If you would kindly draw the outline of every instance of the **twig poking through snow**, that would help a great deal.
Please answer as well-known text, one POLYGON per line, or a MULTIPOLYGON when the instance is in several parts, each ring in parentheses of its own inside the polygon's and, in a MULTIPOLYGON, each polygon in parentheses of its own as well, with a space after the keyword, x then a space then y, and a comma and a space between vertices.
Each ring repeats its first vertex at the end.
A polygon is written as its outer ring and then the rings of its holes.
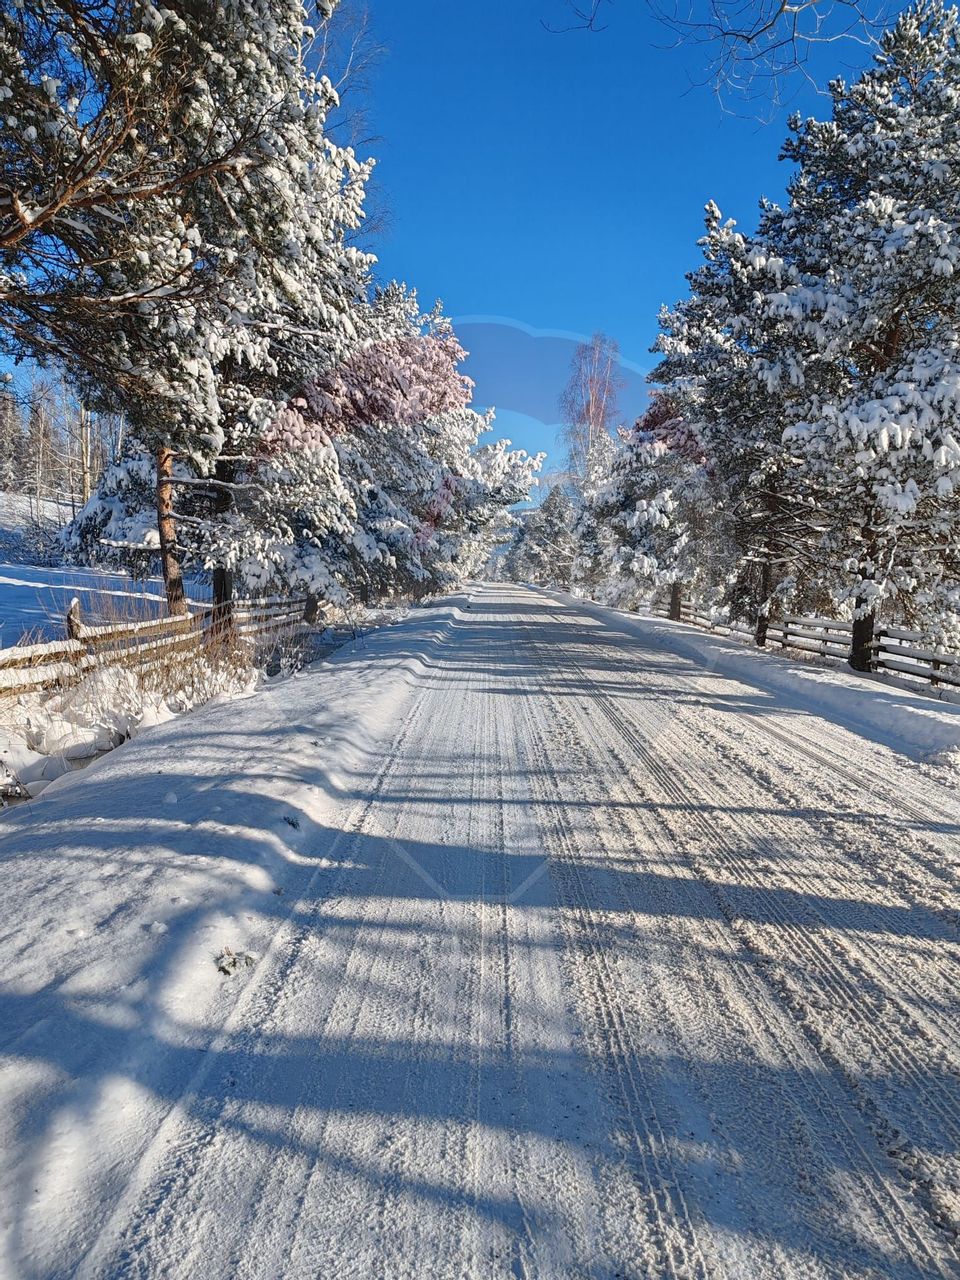
POLYGON ((218 971, 227 976, 232 976, 240 969, 253 966, 258 958, 255 954, 247 952, 235 953, 229 946, 224 946, 220 954, 217 958, 217 965, 218 971))

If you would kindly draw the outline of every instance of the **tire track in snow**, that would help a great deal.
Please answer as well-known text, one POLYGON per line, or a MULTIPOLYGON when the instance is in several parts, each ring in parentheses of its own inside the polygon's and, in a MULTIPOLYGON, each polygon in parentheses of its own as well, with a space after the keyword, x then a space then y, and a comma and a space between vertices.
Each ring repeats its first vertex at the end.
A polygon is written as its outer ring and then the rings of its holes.
MULTIPOLYGON (((906 969, 900 959, 888 963, 871 939, 870 928, 864 929, 866 917, 851 907, 851 888, 862 895, 865 890, 861 882, 852 887, 849 880, 850 857, 865 862, 860 840, 840 837, 833 831, 823 832, 823 819, 809 814, 809 794, 793 788, 789 796, 797 808, 796 819, 809 831, 801 849, 808 867, 814 864, 825 885, 838 890, 826 914, 811 902, 808 915, 828 928, 845 927, 858 934, 857 948, 851 952, 851 962, 871 980, 887 991, 884 979, 895 979, 894 985, 907 986, 916 997, 903 1007, 904 1015, 917 1022, 936 1047, 951 1052, 953 1061, 960 1059, 960 1022, 938 1011, 952 997, 960 964, 956 913, 907 893, 896 903, 875 901, 862 904, 879 923, 878 934, 885 931, 884 913, 893 910, 906 914, 913 906, 920 909, 927 921, 924 936, 930 947, 937 946, 944 954, 925 954, 919 970, 906 969), (867 957, 874 957, 874 965, 864 963, 867 957)), ((765 813, 763 830, 742 820, 739 828, 748 832, 755 852, 764 851, 777 862, 777 875, 802 896, 808 892, 808 874, 793 873, 770 838, 770 827, 776 828, 785 847, 797 846, 796 833, 771 814, 765 813)), ((672 714, 669 727, 661 714, 650 713, 659 724, 657 747, 661 758, 670 757, 672 771, 688 778, 688 790, 681 802, 687 809, 702 790, 703 781, 690 775, 684 764, 685 755, 669 748, 676 738, 677 716, 672 714)), ((756 761, 743 751, 741 737, 728 735, 734 749, 724 751, 725 763, 755 777, 759 785, 770 785, 771 777, 757 774, 756 761)), ((747 796, 736 793, 720 819, 736 824, 729 814, 747 796)), ((724 791, 730 768, 710 775, 712 784, 724 791)), ((638 690, 650 691, 650 684, 641 676, 632 678, 638 690)), ((757 718, 737 713, 738 720, 754 727, 757 718)), ((787 799, 787 786, 778 779, 778 798, 787 799)), ((716 729, 722 731, 730 714, 724 710, 716 729)), ((841 949, 848 947, 843 939, 835 937, 831 944, 841 949)), ((789 747, 790 740, 784 735, 780 740, 789 747)), ((756 884, 762 888, 764 880, 755 878, 756 884)), ((896 1002, 896 995, 888 991, 888 997, 896 1002)), ((750 862, 742 866, 755 872, 750 862)))
MULTIPOLYGON (((825 888, 832 884, 839 892, 826 911, 813 900, 805 910, 785 910, 778 888, 771 889, 752 858, 744 858, 728 839, 712 851, 714 864, 721 856, 734 886, 715 885, 716 866, 694 859, 745 943, 769 964, 790 1003, 807 1022, 820 1047, 847 1078, 882 1147, 891 1155, 935 1222, 955 1240, 960 1232, 960 1021, 948 1012, 959 969, 952 919, 928 931, 930 946, 947 950, 941 959, 927 953, 911 967, 895 954, 888 960, 873 943, 863 916, 843 904, 855 900, 858 885, 822 870, 825 888), (796 975, 795 956, 785 964, 783 944, 773 931, 749 920, 759 902, 790 938, 790 945, 804 960, 803 975, 796 975), (736 884, 750 888, 753 911, 737 907, 736 884), (812 928, 832 930, 830 938, 821 942, 812 928), (814 976, 819 974, 819 995, 809 989, 814 976), (845 929, 857 937, 854 944, 837 929, 845 929), (876 1078, 884 1067, 889 1077, 876 1078)), ((714 843, 718 830, 693 809, 703 790, 667 732, 657 736, 657 752, 651 753, 635 738, 637 749, 674 804, 699 820, 701 842, 714 843)), ((800 872, 792 876, 769 832, 772 825, 784 846, 800 848, 808 868, 817 862, 816 827, 801 814, 799 819, 811 830, 806 842, 798 846, 795 833, 768 816, 764 831, 745 817, 728 817, 729 825, 754 854, 765 852, 774 859, 775 886, 791 885, 798 903, 809 888, 800 872)), ((882 915, 883 904, 874 904, 873 913, 882 915)), ((934 921, 938 913, 920 904, 934 921)))
MULTIPOLYGON (((867 1172, 873 1176, 864 1182, 861 1178, 860 1195, 873 1206, 880 1220, 885 1222, 893 1240, 897 1241, 903 1261, 918 1254, 927 1257, 936 1270, 930 1272, 923 1268, 909 1270, 909 1274, 953 1274, 949 1262, 943 1271, 942 1250, 934 1240, 932 1246, 911 1222, 911 1214, 904 1211, 889 1187, 889 1180, 876 1168, 876 1155, 870 1156, 864 1145, 864 1140, 869 1140, 866 1131, 858 1141, 848 1124, 837 1111, 835 1099, 827 1100, 820 1077, 829 1078, 831 1073, 821 1063, 821 1071, 809 1071, 806 1077, 812 1086, 811 1115, 819 1112, 825 1117, 832 1116, 841 1136, 846 1132, 846 1162, 851 1170, 867 1172), (883 1194, 877 1194, 876 1188, 883 1188, 883 1194)), ((622 734, 623 726, 617 723, 618 734, 612 754, 619 762, 627 785, 633 788, 633 761, 624 758, 617 748, 625 741, 632 751, 633 743, 622 734)), ((578 665, 565 660, 564 667, 577 671, 585 690, 596 684, 578 665)), ((589 730, 590 719, 582 717, 574 723, 574 733, 578 736, 589 730)), ((635 839, 637 833, 627 826, 622 830, 620 847, 628 847, 631 836, 635 839)), ((594 689, 590 707, 594 705, 593 698, 602 699, 604 711, 608 703, 605 694, 594 689)), ((622 818, 623 809, 613 805, 608 812, 613 819, 622 818)), ((794 1274, 795 1259, 792 1264, 786 1264, 782 1273, 777 1271, 772 1274, 794 1274)), ((602 753, 604 745, 602 740, 592 737, 595 751, 602 753)), ((553 699, 555 714, 559 717, 563 714, 560 700, 553 699)), ((684 1071, 693 1064, 689 1056, 684 1062, 684 1071)), ((782 1027, 776 1033, 782 1042, 784 1031, 782 1027)), ((757 996, 755 991, 750 998, 756 1006, 757 996)), ((665 903, 667 911, 678 904, 665 903)), ((624 903, 625 912, 630 910, 630 903, 624 903)), ((841 1265, 844 1259, 837 1257, 837 1265, 841 1265)), ((605 790, 610 779, 605 776, 605 790)), ((899 1270, 896 1274, 908 1274, 899 1270)))
MULTIPOLYGON (((793 787, 788 794, 796 809, 793 820, 807 830, 801 835, 775 814, 765 810, 762 825, 749 811, 746 793, 729 790, 730 767, 710 777, 719 792, 715 806, 723 820, 740 831, 754 853, 772 857, 775 866, 741 858, 738 865, 760 893, 767 883, 759 871, 775 872, 779 883, 790 885, 799 900, 810 892, 810 868, 814 866, 824 889, 835 891, 810 902, 802 918, 830 929, 845 928, 858 936, 855 950, 841 937, 833 936, 830 946, 850 951, 850 962, 897 1005, 896 986, 906 987, 915 998, 899 1006, 904 1016, 915 1021, 937 1049, 948 1051, 953 1062, 960 1060, 960 1023, 940 1011, 940 1006, 952 998, 960 965, 960 947, 955 924, 930 908, 902 896, 898 902, 866 900, 857 911, 850 893, 868 891, 861 883, 850 885, 850 856, 858 852, 856 844, 832 831, 823 832, 823 818, 811 815, 807 797, 793 787), (887 931, 891 910, 905 919, 912 907, 920 906, 916 924, 929 948, 921 969, 905 967, 900 956, 888 961, 873 939, 887 931), (791 870, 795 861, 782 858, 782 848, 794 849, 803 856, 805 871, 791 870), (741 818, 734 817, 739 807, 744 812, 741 818)), ((682 803, 687 810, 702 791, 703 780, 690 773, 686 763, 690 752, 679 752, 675 717, 669 734, 661 718, 655 760, 658 766, 669 762, 669 773, 686 781, 682 803)), ((733 751, 724 750, 724 762, 763 784, 770 778, 756 775, 754 762, 735 738, 733 751)), ((777 797, 787 800, 787 789, 783 786, 777 797)))
MULTIPOLYGON (((957 1184, 957 1169, 952 1162, 935 1163, 919 1143, 942 1145, 942 1128, 960 1147, 960 1107, 944 1105, 942 1088, 926 1086, 927 1064, 902 1037, 887 1032, 877 1004, 863 1008, 864 986, 842 972, 843 964, 853 961, 855 974, 863 969, 862 957, 845 948, 842 954, 820 942, 809 928, 809 920, 796 920, 781 905, 775 887, 771 892, 749 862, 738 855, 737 846, 705 816, 702 791, 676 749, 670 751, 668 734, 657 732, 658 753, 650 749, 648 737, 598 688, 594 694, 598 708, 643 764, 645 777, 653 777, 663 792, 711 846, 711 865, 690 852, 690 863, 713 892, 724 915, 745 944, 763 959, 778 990, 826 1059, 841 1071, 876 1137, 934 1221, 954 1239, 957 1228, 956 1205, 950 1203, 948 1188, 957 1184), (868 1050, 864 1061, 852 1067, 849 1052, 838 1051, 838 1039, 823 1030, 816 1003, 791 974, 772 931, 757 928, 739 912, 729 890, 714 879, 718 864, 735 876, 749 876, 750 887, 762 900, 771 919, 780 926, 789 952, 803 956, 805 982, 815 974, 820 980, 824 1010, 840 1011, 868 1050), (899 1096, 900 1109, 917 1137, 905 1139, 885 1114, 896 1109, 890 1104, 891 1082, 899 1077, 907 1088, 899 1096), (869 1087, 878 1062, 887 1068, 880 1101, 869 1087)), ((756 847, 764 838, 733 818, 729 824, 756 847)), ((886 968, 873 985, 888 999, 896 1000, 881 979, 895 982, 897 975, 886 968)), ((953 1077, 956 1073, 956 1060, 941 1055, 940 1066, 953 1077)), ((578 663, 570 662, 586 683, 595 683, 578 663)))
MULTIPOLYGON (((900 849, 898 860, 883 859, 883 870, 897 881, 904 893, 917 905, 933 911, 960 931, 960 872, 952 869, 960 866, 960 858, 955 857, 956 833, 960 832, 960 810, 949 813, 930 797, 942 788, 918 777, 915 770, 904 776, 903 786, 917 787, 925 782, 926 807, 913 801, 902 792, 877 784, 876 775, 886 765, 863 739, 854 739, 854 730, 845 731, 861 755, 861 772, 854 771, 838 752, 810 742, 793 723, 789 734, 769 723, 769 717, 733 708, 713 715, 713 728, 735 741, 726 722, 735 719, 749 734, 765 738, 781 750, 781 760, 795 766, 798 757, 831 779, 830 793, 836 795, 837 780, 846 788, 844 794, 863 807, 865 795, 884 816, 899 815, 900 822, 908 828, 914 838, 911 850, 900 849), (903 855, 919 865, 919 874, 904 865, 903 855), (943 885, 940 895, 932 891, 931 881, 943 885), (922 842, 928 848, 925 854, 916 846, 922 842), (944 902, 944 893, 951 896, 944 902)), ((648 671, 685 687, 708 706, 711 692, 703 687, 695 669, 682 674, 656 660, 655 651, 644 647, 637 637, 648 671)), ((631 673, 639 688, 645 686, 646 672, 631 673)), ((820 722, 831 737, 837 736, 827 721, 820 722)), ((727 682, 734 686, 742 682, 730 676, 727 682)))
POLYGON ((704 1225, 687 1205, 681 1178, 670 1156, 669 1146, 618 996, 618 985, 607 958, 610 944, 582 876, 575 839, 561 800, 563 789, 546 745, 549 730, 531 724, 528 710, 526 736, 532 745, 528 771, 551 858, 550 871, 556 892, 559 923, 565 935, 579 997, 578 1008, 591 1060, 612 1095, 621 1132, 618 1140, 625 1165, 631 1169, 638 1216, 647 1224, 638 1262, 652 1274, 695 1280, 711 1275, 699 1237, 704 1225))
MULTIPOLYGON (((951 1255, 868 1128, 870 1117, 743 930, 737 902, 709 859, 687 851, 688 807, 636 806, 636 793, 668 799, 667 781, 704 788, 678 744, 656 777, 648 765, 651 743, 671 708, 611 697, 592 673, 575 619, 540 620, 527 593, 482 590, 494 619, 471 618, 410 693, 408 722, 354 811, 344 847, 350 863, 321 901, 308 895, 253 975, 182 1112, 164 1122, 98 1249, 78 1275, 267 1280, 273 1277, 531 1278, 823 1280, 956 1275, 951 1255), (535 851, 545 843, 551 851, 550 878, 537 879, 535 851)), ((698 810, 705 841, 720 843, 724 878, 767 889, 740 847, 765 820, 722 831, 698 810)), ((868 975, 828 948, 816 960, 859 992, 868 975)), ((827 886, 843 887, 842 862, 812 846, 803 851, 827 886)), ((784 951, 812 927, 789 913, 769 930, 784 951)), ((608 661, 623 661, 622 650, 594 635, 608 661)), ((895 975, 872 969, 882 989, 895 975)), ((838 984, 828 1002, 849 998, 838 984)))
MULTIPOLYGON (((269 947, 237 1001, 223 1027, 209 1047, 205 1061, 191 1079, 185 1092, 172 1106, 129 1177, 127 1187, 97 1237, 77 1267, 77 1280, 105 1275, 106 1259, 112 1254, 110 1277, 136 1274, 143 1254, 159 1246, 162 1255, 170 1249, 169 1237, 190 1220, 190 1196, 195 1192, 203 1164, 216 1164, 218 1142, 222 1143, 225 1128, 221 1124, 223 1107, 196 1108, 195 1102, 220 1056, 252 1050, 262 1027, 285 996, 305 952, 311 945, 322 907, 345 892, 347 882, 358 875, 352 857, 367 837, 367 826, 389 781, 401 772, 406 744, 415 738, 426 709, 422 699, 415 699, 411 716, 403 723, 367 795, 357 803, 326 857, 342 857, 346 865, 323 898, 315 898, 306 919, 291 929, 292 912, 273 935, 269 947)), ((195 1241, 185 1240, 181 1257, 188 1259, 195 1241)), ((302 891, 305 899, 319 875, 317 871, 302 891)), ((203 1241, 208 1275, 210 1241, 203 1241)))

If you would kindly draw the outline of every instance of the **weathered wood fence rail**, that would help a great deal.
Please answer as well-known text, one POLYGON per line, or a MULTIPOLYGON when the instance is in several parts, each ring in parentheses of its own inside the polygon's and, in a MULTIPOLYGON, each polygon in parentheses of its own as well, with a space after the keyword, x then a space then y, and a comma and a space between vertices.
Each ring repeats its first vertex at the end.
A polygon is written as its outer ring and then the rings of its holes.
POLYGON ((850 655, 852 639, 852 624, 848 622, 807 616, 792 616, 779 621, 770 621, 767 633, 767 644, 779 643, 784 648, 789 647, 826 656, 846 659, 850 655))
POLYGON ((14 697, 24 693, 60 686, 68 686, 79 681, 86 672, 94 666, 95 660, 80 641, 68 640, 58 642, 19 647, 0 651, 0 698, 14 697))
MULTIPOLYGON (((960 654, 937 651, 924 646, 922 633, 881 625, 876 635, 873 646, 873 670, 891 674, 900 682, 960 692, 960 654)), ((809 616, 791 616, 771 621, 767 627, 766 647, 777 645, 844 661, 850 657, 852 644, 852 622, 809 616)), ((714 631, 722 635, 733 634, 752 637, 754 629, 743 623, 725 623, 698 609, 684 597, 680 602, 680 621, 714 631)), ((670 608, 663 602, 653 604, 652 611, 657 617, 670 618, 670 608)))
POLYGON ((884 626, 879 632, 874 644, 876 668, 938 687, 942 686, 960 691, 960 654, 945 653, 922 647, 923 636, 919 633, 884 626))
MULTIPOLYGON (((0 650, 0 700, 34 692, 74 687, 92 670, 124 665, 144 675, 172 664, 187 662, 224 631, 213 625, 214 611, 206 606, 184 617, 168 617, 90 626, 84 623, 75 604, 67 615, 68 639, 0 650)), ((231 611, 234 638, 251 648, 255 660, 276 646, 279 640, 304 624, 307 598, 280 597, 236 602, 231 611)))

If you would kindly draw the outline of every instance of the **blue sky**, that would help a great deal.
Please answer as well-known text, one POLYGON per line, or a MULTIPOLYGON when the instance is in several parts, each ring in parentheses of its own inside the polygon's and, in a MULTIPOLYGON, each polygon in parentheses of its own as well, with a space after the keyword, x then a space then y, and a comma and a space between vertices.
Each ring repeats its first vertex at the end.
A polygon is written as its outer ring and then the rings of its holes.
MULTIPOLYGON (((703 50, 664 48, 670 37, 653 21, 643 0, 619 0, 608 7, 606 31, 550 34, 540 20, 563 20, 563 0, 367 0, 373 29, 386 54, 373 74, 368 103, 379 193, 390 219, 374 243, 384 275, 416 285, 425 304, 441 297, 475 353, 468 370, 477 380, 477 403, 498 405, 498 429, 529 449, 555 447, 551 410, 559 391, 555 335, 585 336, 601 328, 619 341, 630 375, 650 367, 658 307, 683 294, 685 273, 696 265, 705 201, 715 199, 725 213, 750 226, 761 195, 781 198, 789 169, 777 159, 790 109, 825 115, 830 101, 797 81, 792 103, 762 124, 742 101, 726 112, 703 79, 703 50), (530 336, 540 330, 553 337, 544 352, 530 336), (515 348, 504 342, 505 325, 518 335, 515 348)), ((834 45, 815 70, 822 78, 851 72, 852 47, 834 45)), ((632 385, 624 398, 624 413, 633 415, 644 397, 632 385)))

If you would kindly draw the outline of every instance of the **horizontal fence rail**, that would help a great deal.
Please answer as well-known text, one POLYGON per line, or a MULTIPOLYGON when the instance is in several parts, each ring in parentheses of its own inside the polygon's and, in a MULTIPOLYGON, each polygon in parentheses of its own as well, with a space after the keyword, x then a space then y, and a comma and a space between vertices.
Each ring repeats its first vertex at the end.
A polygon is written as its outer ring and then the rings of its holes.
POLYGON ((68 639, 0 650, 0 699, 74 687, 92 671, 122 666, 146 675, 166 665, 185 664, 197 656, 214 637, 229 637, 252 652, 254 661, 273 651, 286 636, 311 629, 306 621, 307 597, 277 597, 268 599, 238 601, 218 616, 213 608, 203 607, 188 615, 92 625, 82 622, 77 601, 72 604, 66 620, 68 639))
POLYGON ((960 691, 960 655, 940 652, 922 647, 922 637, 920 633, 885 627, 879 632, 874 644, 874 661, 877 670, 894 672, 901 677, 907 677, 922 684, 929 683, 936 688, 941 686, 960 691))
MULTIPOLYGON (((940 692, 952 691, 960 695, 960 654, 939 651, 924 646, 922 633, 881 625, 877 631, 873 643, 873 670, 885 673, 914 688, 929 686, 940 692)), ((851 656, 853 624, 849 621, 811 616, 789 616, 782 619, 769 620, 765 644, 798 650, 845 662, 851 656)), ((680 603, 680 621, 726 635, 754 636, 754 628, 742 622, 730 623, 697 609, 689 599, 683 598, 680 603)), ((654 603, 650 612, 659 617, 670 618, 670 608, 662 600, 654 603)))
POLYGON ((808 616, 791 616, 779 621, 772 621, 768 624, 767 643, 778 643, 784 648, 789 647, 845 660, 850 656, 852 637, 852 624, 848 622, 808 616))
POLYGON ((0 697, 5 698, 36 690, 76 683, 96 662, 79 640, 68 640, 9 649, 0 651, 0 697))

